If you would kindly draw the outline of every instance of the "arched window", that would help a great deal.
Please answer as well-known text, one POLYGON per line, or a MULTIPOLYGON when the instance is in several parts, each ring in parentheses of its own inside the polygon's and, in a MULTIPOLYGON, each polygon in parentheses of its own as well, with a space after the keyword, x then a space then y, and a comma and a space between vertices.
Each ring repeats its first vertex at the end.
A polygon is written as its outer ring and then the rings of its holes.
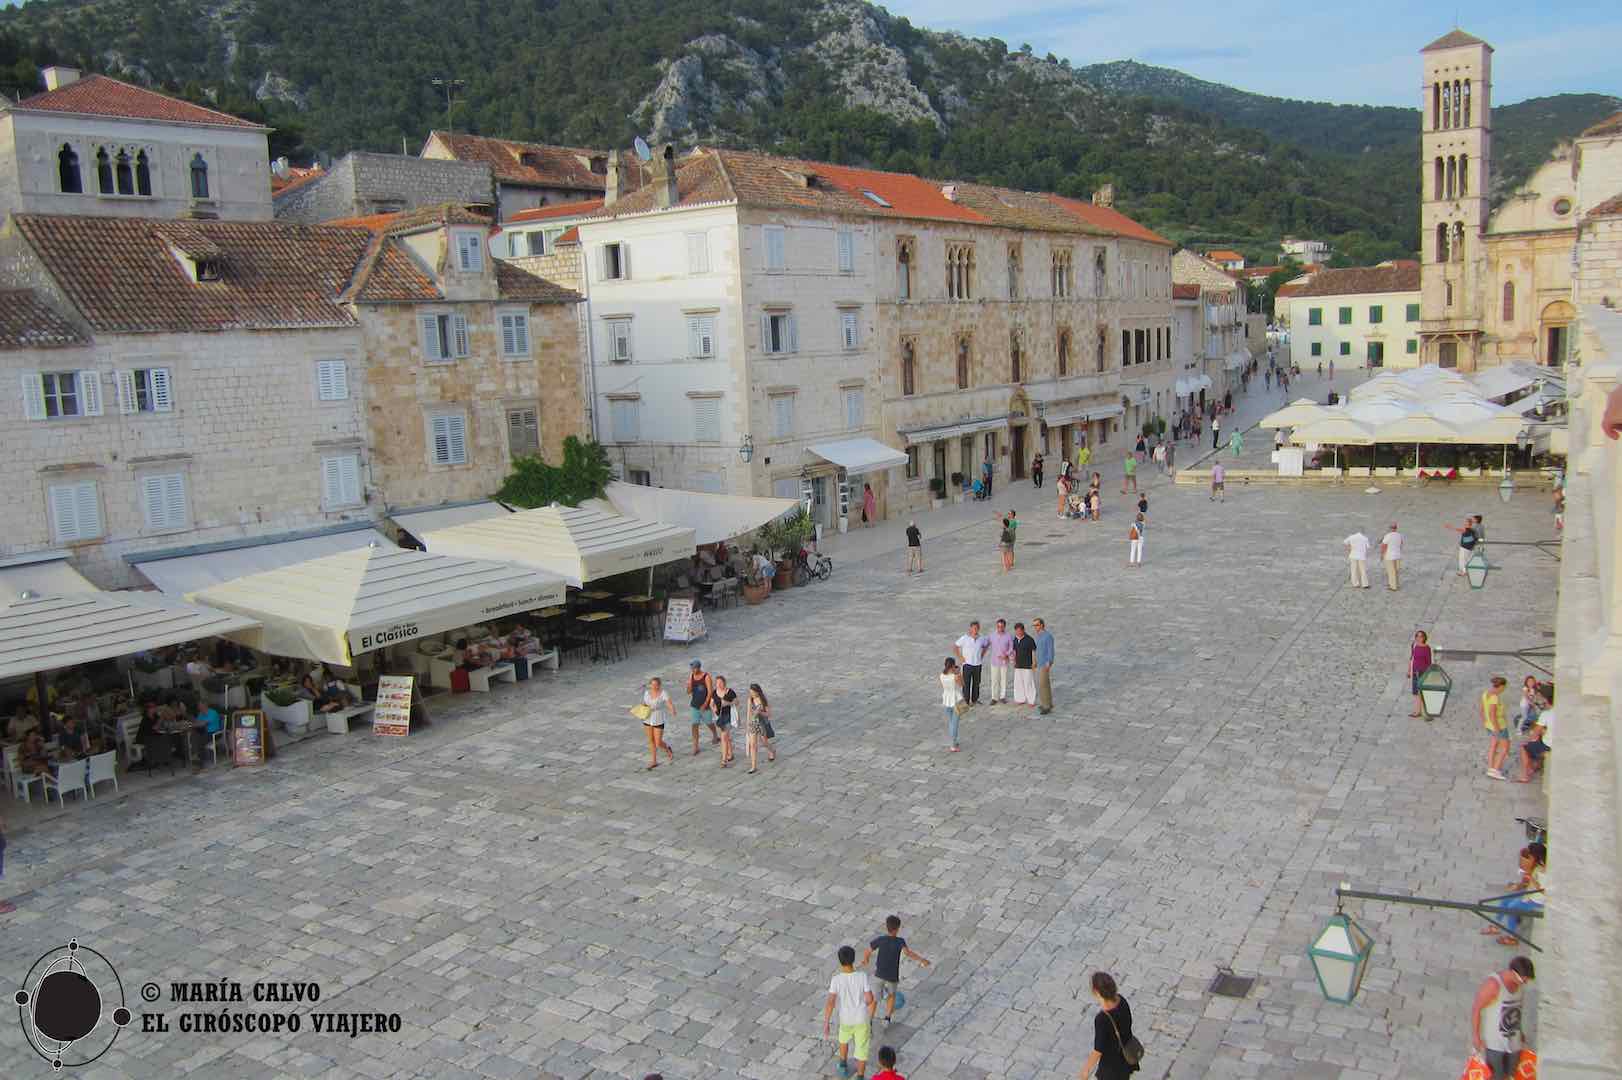
POLYGON ((1099 373, 1106 371, 1107 355, 1107 327, 1101 326, 1097 328, 1096 349, 1096 369, 1099 373))
POLYGON ((911 396, 916 392, 915 375, 915 347, 913 342, 909 340, 902 343, 901 356, 901 384, 903 396, 911 396))
POLYGON ((956 365, 957 383, 958 389, 965 389, 969 388, 970 370, 970 344, 968 336, 958 338, 956 365))
POLYGON ((897 265, 898 277, 898 295, 901 300, 909 299, 911 295, 911 257, 910 244, 903 242, 898 245, 898 261, 897 265))
POLYGON ((1432 87, 1433 92, 1432 103, 1432 130, 1442 128, 1441 84, 1433 82, 1432 87))
POLYGON ((1447 223, 1439 223, 1436 228, 1436 244, 1435 261, 1440 262, 1448 261, 1449 238, 1448 227, 1447 223))
POLYGON ((1021 251, 1017 245, 1010 245, 1008 252, 1008 295, 1010 299, 1017 299, 1020 294, 1020 282, 1022 266, 1021 251))
POLYGON ((1457 179, 1457 158, 1449 156, 1446 163, 1446 181, 1447 197, 1451 199, 1455 196, 1457 179))
POLYGON ((1095 254, 1095 281, 1094 296, 1101 299, 1106 296, 1107 274, 1107 253, 1105 248, 1099 248, 1095 254))
POLYGON ((1454 224, 1453 241, 1450 253, 1453 261, 1462 263, 1464 256, 1464 227, 1462 222, 1454 224))
POLYGON ((1441 91, 1442 121, 1440 126, 1444 128, 1451 126, 1451 85, 1444 83, 1441 91))
POLYGON ((1463 124, 1467 127, 1471 125, 1471 87, 1470 80, 1466 79, 1463 83, 1462 95, 1463 97, 1463 124))
POLYGON ((1022 382, 1022 356, 1020 336, 1018 330, 1012 330, 1010 336, 1010 382, 1017 383, 1022 382))
POLYGON ((96 156, 97 170, 98 190, 101 194, 109 195, 115 192, 112 166, 110 157, 106 149, 103 147, 98 149, 96 156))
POLYGON ((1460 155, 1458 159, 1458 184, 1459 194, 1461 197, 1468 194, 1468 157, 1465 155, 1460 155))
POLYGON ((152 196, 151 178, 148 157, 145 151, 141 150, 137 153, 135 161, 135 187, 136 193, 142 196, 152 196))
POLYGON ((205 199, 209 198, 208 166, 201 154, 197 153, 192 157, 190 165, 190 177, 192 198, 199 199, 205 199))
POLYGON ((59 192, 71 194, 81 194, 83 189, 78 156, 69 144, 63 143, 58 156, 59 192))
POLYGON ((1503 284, 1502 301, 1502 313, 1501 318, 1504 323, 1512 323, 1515 316, 1515 290, 1513 282, 1507 281, 1503 284))
POLYGON ((1444 168, 1443 157, 1437 156, 1434 162, 1434 199, 1439 200, 1444 199, 1444 168))
POLYGON ((1456 80, 1453 85, 1453 105, 1452 126, 1456 128, 1462 126, 1462 101, 1461 86, 1460 82, 1456 80))
POLYGON ((117 193, 121 195, 134 195, 134 184, 131 160, 126 150, 121 149, 115 157, 115 172, 117 193))
POLYGON ((1070 332, 1065 328, 1059 332, 1057 343, 1057 372, 1060 377, 1066 376, 1068 372, 1070 345, 1070 332))
POLYGON ((1451 282, 1446 282, 1444 285, 1444 306, 1451 308, 1453 304, 1453 286, 1451 282))

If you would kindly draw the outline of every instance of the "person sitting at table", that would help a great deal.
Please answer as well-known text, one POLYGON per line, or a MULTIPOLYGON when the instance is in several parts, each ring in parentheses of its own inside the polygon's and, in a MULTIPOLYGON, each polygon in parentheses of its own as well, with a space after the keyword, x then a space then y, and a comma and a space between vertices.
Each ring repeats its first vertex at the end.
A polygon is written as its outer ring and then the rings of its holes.
POLYGON ((467 638, 460 638, 455 642, 453 661, 456 667, 464 671, 471 671, 486 666, 487 661, 482 648, 476 644, 470 644, 467 638))
POLYGON ((200 708, 194 720, 194 729, 192 734, 194 767, 200 769, 202 765, 202 751, 212 736, 224 732, 224 722, 219 712, 210 704, 204 703, 200 708))
POLYGON ((50 771, 50 762, 45 745, 45 741, 37 730, 28 734, 23 740, 19 749, 18 762, 23 772, 44 775, 50 771))
POLYGON ((18 705, 16 713, 10 723, 7 737, 14 741, 20 741, 30 733, 38 730, 39 724, 36 713, 29 706, 26 701, 18 705))
POLYGON ((508 637, 507 641, 512 651, 512 655, 538 655, 541 650, 539 642, 533 633, 525 626, 519 625, 508 637))
POLYGON ((142 713, 133 742, 138 745, 149 745, 156 736, 160 719, 159 704, 156 699, 148 699, 143 706, 142 713))
POLYGON ((63 717, 57 733, 57 738, 63 760, 73 761, 87 754, 88 750, 88 739, 76 716, 71 712, 63 717))

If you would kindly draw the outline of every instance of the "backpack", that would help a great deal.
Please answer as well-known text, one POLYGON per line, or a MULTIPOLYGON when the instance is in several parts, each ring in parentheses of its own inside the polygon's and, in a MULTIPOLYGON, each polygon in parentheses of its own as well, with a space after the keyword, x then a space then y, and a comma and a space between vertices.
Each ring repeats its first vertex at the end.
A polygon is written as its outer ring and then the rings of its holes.
POLYGON ((1014 542, 1014 533, 1011 529, 1004 528, 1001 533, 1000 542, 1006 545, 1012 545, 1014 542))

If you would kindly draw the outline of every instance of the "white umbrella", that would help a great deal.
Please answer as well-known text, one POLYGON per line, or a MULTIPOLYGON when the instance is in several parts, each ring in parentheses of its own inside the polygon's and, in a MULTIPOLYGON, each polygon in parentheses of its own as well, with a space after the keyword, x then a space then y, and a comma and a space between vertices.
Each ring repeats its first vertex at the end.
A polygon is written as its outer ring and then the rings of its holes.
MULTIPOLYGON (((1355 400, 1347 405, 1344 410, 1345 414, 1351 418, 1374 427, 1377 433, 1381 427, 1391 424, 1406 417, 1415 411, 1415 403, 1382 396, 1377 396, 1355 400)), ((1378 441, 1389 441, 1381 434, 1378 441)))
POLYGON ((431 552, 515 563, 549 571, 575 586, 628 571, 647 569, 694 554, 694 529, 581 508, 553 505, 425 532, 419 537, 431 552))
POLYGON ((1308 398, 1300 398, 1286 406, 1264 417, 1259 423, 1259 427, 1270 428, 1294 427, 1326 419, 1333 414, 1332 410, 1308 398))
POLYGON ((1291 436, 1290 441, 1297 444, 1314 443, 1342 445, 1373 445, 1376 441, 1374 427, 1341 413, 1322 420, 1296 428, 1291 436))

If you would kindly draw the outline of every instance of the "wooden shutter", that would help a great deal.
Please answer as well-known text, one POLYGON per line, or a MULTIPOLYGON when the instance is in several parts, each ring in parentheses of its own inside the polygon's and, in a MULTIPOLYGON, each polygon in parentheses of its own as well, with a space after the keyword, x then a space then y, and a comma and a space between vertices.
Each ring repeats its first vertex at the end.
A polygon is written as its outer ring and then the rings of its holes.
POLYGON ((764 353, 772 353, 771 328, 771 320, 772 316, 768 313, 761 316, 761 346, 764 353))
POLYGON ((503 354, 507 356, 514 355, 517 351, 513 315, 502 314, 499 319, 501 331, 502 349, 503 354))
POLYGON ((172 412, 172 402, 170 369, 164 368, 148 368, 149 390, 153 412, 172 412))
POLYGON ((136 390, 135 372, 127 370, 115 371, 116 394, 118 406, 121 414, 128 415, 138 411, 138 398, 136 390))
POLYGON ((322 458, 324 494, 324 503, 329 508, 351 506, 361 502, 359 471, 359 458, 357 454, 328 455, 322 458))
POLYGON ((425 359, 431 361, 437 361, 445 359, 441 346, 441 340, 439 330, 438 316, 430 314, 420 315, 421 346, 425 359))
POLYGON ((160 529, 165 527, 165 476, 149 476, 142 479, 142 493, 143 513, 147 529, 160 529))
POLYGON ((702 442, 718 442, 720 438, 720 398, 716 397, 693 398, 695 441, 702 442))
POLYGON ((78 392, 81 416, 101 416, 103 412, 99 373, 93 370, 84 370, 77 373, 78 392))
POLYGON ((864 424, 865 396, 863 389, 851 388, 844 391, 846 422, 846 427, 853 430, 861 428, 864 424))
POLYGON ((539 437, 537 411, 533 409, 516 409, 509 411, 507 415, 509 430, 509 449, 511 456, 516 457, 535 454, 538 450, 539 437))
POLYGON ((466 431, 466 418, 457 414, 447 418, 448 445, 451 464, 464 464, 467 460, 465 439, 466 431))
POLYGON ((466 358, 469 354, 469 342, 468 325, 465 316, 458 314, 451 316, 452 340, 452 350, 451 355, 458 358, 466 358))
POLYGON ((30 420, 42 420, 46 418, 46 413, 41 375, 36 371, 25 371, 20 374, 25 417, 30 420))
POLYGON ((449 417, 437 416, 431 419, 432 453, 432 458, 435 464, 449 464, 449 417))
POLYGON ((318 393, 320 399, 326 401, 346 400, 349 396, 347 384, 347 366, 344 360, 335 360, 319 361, 317 365, 318 393))
POLYGON ((857 312, 847 311, 841 313, 841 323, 843 343, 843 347, 848 350, 856 349, 859 343, 858 316, 857 312))
POLYGON ((101 535, 96 483, 92 482, 56 485, 49 488, 48 497, 53 533, 57 542, 71 542, 93 539, 101 535))
POLYGON ((785 316, 786 334, 785 351, 793 353, 798 351, 797 321, 792 313, 785 316))
POLYGON ((854 234, 851 230, 842 229, 837 232, 838 268, 840 272, 854 272, 854 234))
POLYGON ((514 322, 514 334, 517 347, 516 351, 518 355, 526 356, 530 354, 531 349, 527 314, 517 314, 513 316, 514 322))

